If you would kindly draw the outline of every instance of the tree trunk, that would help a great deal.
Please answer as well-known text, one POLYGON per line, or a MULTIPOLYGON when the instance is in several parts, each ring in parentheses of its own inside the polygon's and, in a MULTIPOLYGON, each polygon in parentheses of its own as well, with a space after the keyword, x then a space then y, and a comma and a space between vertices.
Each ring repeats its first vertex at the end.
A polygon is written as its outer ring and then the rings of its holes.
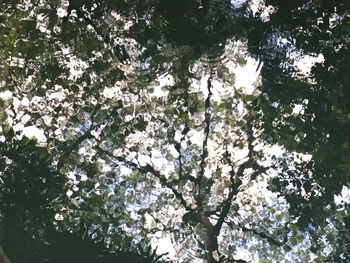
POLYGON ((200 216, 200 223, 206 228, 207 236, 207 245, 206 249, 208 254, 207 255, 208 263, 217 263, 218 261, 219 254, 218 247, 218 243, 217 238, 218 232, 210 221, 208 217, 205 216, 203 212, 201 212, 199 216, 200 216))

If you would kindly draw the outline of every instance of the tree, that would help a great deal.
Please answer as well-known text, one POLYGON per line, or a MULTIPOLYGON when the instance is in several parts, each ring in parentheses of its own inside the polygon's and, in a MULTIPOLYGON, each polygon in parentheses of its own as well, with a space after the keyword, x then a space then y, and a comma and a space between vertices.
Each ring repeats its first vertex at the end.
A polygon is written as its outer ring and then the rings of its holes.
MULTIPOLYGON (((1 244, 13 262, 64 262, 142 262, 146 263, 156 262, 159 258, 150 252, 136 246, 132 249, 126 246, 113 252, 106 248, 106 244, 102 240, 98 240, 93 237, 97 229, 93 229, 92 223, 87 223, 81 218, 78 223, 70 222, 70 225, 63 226, 59 224, 60 218, 56 211, 62 211, 63 204, 67 203, 64 193, 63 176, 58 174, 48 166, 51 162, 49 153, 45 147, 36 147, 36 140, 23 139, 18 141, 12 137, 13 133, 10 131, 6 133, 6 142, 0 144, 1 160, 2 174, 1 201, 1 227, 2 231, 1 244), (56 217, 58 222, 53 222, 56 217)), ((5 253, 1 250, 1 262, 10 263, 5 253)))
MULTIPOLYGON (((335 239, 347 239, 348 205, 345 201, 340 206, 332 200, 347 182, 347 137, 348 113, 345 72, 348 64, 343 56, 348 51, 343 33, 348 32, 346 25, 349 9, 346 2, 337 4, 337 12, 324 1, 308 1, 290 4, 268 1, 253 15, 254 6, 252 2, 240 5, 225 0, 211 1, 90 1, 5 1, 1 7, 1 89, 2 149, 2 186, 1 229, 8 231, 4 249, 13 262, 26 262, 29 253, 34 261, 60 261, 61 250, 68 251, 66 244, 79 243, 81 247, 74 262, 101 258, 115 260, 123 253, 131 253, 135 260, 142 260, 142 253, 151 260, 158 260, 157 253, 164 261, 189 262, 194 258, 208 262, 281 262, 285 257, 294 262, 321 262, 328 257, 335 261, 347 260, 347 246, 337 246, 335 239), (252 87, 235 87, 235 69, 246 64, 247 53, 263 61, 262 74, 252 87), (324 55, 325 62, 314 67, 310 79, 295 72, 287 59, 295 51, 324 55), (320 18, 315 12, 325 14, 322 21, 334 17, 335 24, 316 27, 307 18, 317 22, 320 18), (339 72, 339 82, 328 82, 329 71, 339 72), (161 243, 170 241, 172 249, 163 254, 161 243), (16 246, 19 234, 9 232, 23 231, 23 244, 16 246), (287 23, 281 18, 289 15, 294 23, 287 23), (336 54, 330 49, 337 44, 341 52, 336 54), (25 139, 35 132, 36 141, 25 139), (344 157, 333 165, 336 154, 344 157), (323 105, 329 98, 332 102, 331 108, 323 105), (294 109, 299 107, 305 112, 296 114, 294 109), (325 38, 329 31, 337 37, 325 38), (289 43, 283 49, 278 41, 289 43), (324 39, 322 46, 312 44, 324 39), (325 122, 334 123, 331 130, 325 122), (11 249, 24 248, 21 253, 11 249), (272 151, 281 148, 280 155, 272 151)), ((253 74, 259 75, 260 63, 253 74)))
POLYGON ((311 198, 306 200, 302 197, 296 199, 294 194, 290 200, 298 200, 291 207, 291 212, 300 216, 298 224, 303 227, 307 227, 310 223, 316 225, 330 215, 320 211, 320 207, 334 206, 334 194, 340 192, 344 185, 348 185, 349 180, 348 161, 349 150, 347 145, 349 140, 346 131, 349 125, 348 116, 349 111, 348 104, 349 93, 346 87, 349 79, 346 73, 349 68, 348 49, 346 40, 348 37, 349 3, 345 1, 304 1, 289 3, 284 3, 276 1, 266 1, 275 7, 275 12, 271 15, 270 20, 263 23, 257 21, 261 26, 253 26, 248 46, 251 52, 264 61, 264 67, 262 71, 263 85, 263 93, 268 94, 266 109, 275 111, 270 116, 266 114, 265 128, 270 140, 284 144, 289 150, 296 150, 312 154, 313 162, 306 167, 313 175, 314 185, 319 185, 322 189, 322 194, 316 193, 310 183, 310 179, 304 180, 294 172, 286 172, 280 177, 278 189, 282 188, 291 181, 299 188, 303 189, 311 198), (304 78, 296 66, 296 61, 303 57, 322 58, 312 68, 308 77, 304 78), (299 115, 292 112, 294 104, 302 107, 303 114, 299 115))

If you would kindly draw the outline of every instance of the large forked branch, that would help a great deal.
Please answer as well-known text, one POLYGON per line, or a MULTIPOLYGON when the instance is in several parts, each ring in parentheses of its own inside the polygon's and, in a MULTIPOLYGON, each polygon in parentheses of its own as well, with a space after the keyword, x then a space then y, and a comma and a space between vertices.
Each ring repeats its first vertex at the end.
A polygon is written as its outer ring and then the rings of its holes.
POLYGON ((0 263, 11 263, 10 259, 9 259, 3 250, 1 246, 0 247, 0 263))
POLYGON ((232 204, 233 198, 237 195, 239 191, 239 187, 241 186, 242 182, 240 178, 242 178, 245 169, 254 166, 253 153, 254 149, 253 145, 254 139, 252 125, 250 122, 247 122, 247 129, 248 139, 247 137, 248 145, 248 160, 240 165, 236 173, 235 173, 233 165, 228 152, 226 152, 226 160, 230 163, 231 167, 230 177, 231 185, 229 190, 229 194, 227 198, 223 203, 221 212, 218 220, 215 226, 217 232, 220 232, 222 226, 230 210, 232 204))

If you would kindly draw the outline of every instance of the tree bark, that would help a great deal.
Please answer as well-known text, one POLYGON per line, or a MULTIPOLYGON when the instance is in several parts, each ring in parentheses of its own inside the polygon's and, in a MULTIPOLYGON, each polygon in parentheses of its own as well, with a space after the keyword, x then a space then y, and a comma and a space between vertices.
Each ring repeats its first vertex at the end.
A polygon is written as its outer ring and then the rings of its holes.
POLYGON ((0 244, 0 263, 11 263, 11 262, 3 250, 0 244))
POLYGON ((219 231, 216 230, 214 226, 210 221, 209 218, 205 216, 203 212, 200 212, 198 216, 199 216, 199 220, 206 230, 207 234, 207 248, 206 246, 207 252, 207 257, 208 263, 216 263, 219 261, 214 257, 214 253, 217 253, 217 257, 219 256, 218 246, 218 242, 217 238, 218 234, 219 231))

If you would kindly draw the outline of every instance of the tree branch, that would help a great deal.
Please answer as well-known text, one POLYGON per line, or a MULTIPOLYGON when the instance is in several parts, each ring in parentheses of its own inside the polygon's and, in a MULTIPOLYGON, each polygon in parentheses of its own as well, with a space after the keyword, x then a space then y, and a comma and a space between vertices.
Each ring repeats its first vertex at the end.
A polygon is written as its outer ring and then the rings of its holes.
MULTIPOLYGON (((179 155, 178 159, 179 165, 179 179, 182 180, 184 176, 183 175, 182 158, 181 144, 185 139, 186 134, 187 134, 190 129, 189 128, 186 123, 186 125, 182 132, 182 138, 181 136, 180 142, 175 142, 175 146, 174 146, 179 155)), ((189 175, 191 177, 194 179, 196 179, 195 178, 189 175)))
POLYGON ((97 145, 96 148, 101 152, 105 154, 110 158, 115 159, 120 162, 124 163, 138 171, 143 174, 151 173, 152 174, 159 179, 162 185, 172 190, 172 191, 176 197, 181 203, 185 208, 187 210, 192 210, 190 206, 187 203, 180 192, 175 189, 174 184, 172 181, 167 180, 165 176, 161 174, 160 173, 160 172, 155 170, 152 166, 148 164, 145 166, 140 166, 137 164, 131 161, 126 160, 125 158, 120 156, 116 156, 113 154, 97 145))
POLYGON ((240 225, 239 225, 243 231, 244 232, 251 232, 260 237, 261 238, 265 239, 270 243, 277 246, 286 246, 289 250, 293 249, 288 245, 286 244, 288 240, 288 238, 287 234, 285 234, 284 239, 285 240, 281 241, 277 240, 272 237, 268 235, 263 232, 258 231, 255 229, 248 228, 244 226, 240 225))
POLYGON ((71 145, 68 148, 64 153, 65 154, 61 155, 58 161, 57 166, 57 171, 60 171, 64 164, 71 154, 84 140, 92 137, 91 132, 91 126, 90 129, 87 131, 81 136, 71 145))
MULTIPOLYGON (((239 191, 238 189, 242 183, 241 179, 239 179, 243 177, 244 170, 249 167, 255 167, 258 165, 254 161, 254 155, 253 157, 254 150, 254 146, 253 144, 255 139, 253 133, 253 127, 250 119, 248 119, 246 124, 247 128, 248 156, 248 160, 239 166, 237 173, 234 172, 234 168, 231 161, 230 156, 230 152, 226 151, 225 157, 227 161, 231 166, 231 173, 230 177, 231 185, 229 190, 229 194, 227 198, 223 203, 223 207, 221 212, 219 216, 219 219, 215 227, 219 232, 230 210, 233 198, 233 197, 237 195, 239 191)), ((256 173, 253 173, 250 179, 256 179, 256 173)))
POLYGON ((228 162, 229 162, 231 167, 230 176, 231 185, 229 190, 229 194, 227 198, 223 203, 222 209, 220 213, 219 218, 215 226, 216 230, 216 231, 220 232, 222 226, 230 210, 232 203, 233 198, 238 194, 239 190, 238 190, 242 183, 241 179, 239 178, 243 177, 244 170, 248 167, 251 159, 250 158, 244 163, 239 166, 237 173, 234 172, 234 168, 232 162, 230 158, 230 154, 226 151, 226 158, 228 162))
MULTIPOLYGON (((87 131, 81 136, 71 145, 68 147, 60 157, 57 164, 57 171, 59 172, 63 166, 65 162, 69 157, 73 151, 77 149, 81 143, 87 139, 94 138, 94 137, 91 133, 92 130, 101 126, 101 124, 94 126, 94 120, 93 120, 98 111, 100 110, 102 105, 98 103, 91 114, 91 125, 87 131)), ((117 107, 113 108, 112 113, 112 114, 122 107, 122 106, 121 102, 117 107)), ((108 115, 107 118, 109 117, 108 115)))
MULTIPOLYGON (((108 45, 111 44, 111 39, 107 32, 106 34, 97 26, 95 22, 83 13, 84 12, 80 10, 80 7, 74 7, 76 11, 78 17, 82 19, 95 30, 96 34, 103 38, 104 43, 108 45)), ((116 44, 112 43, 114 47, 113 52, 120 62, 123 63, 129 59, 130 58, 124 46, 118 45, 119 44, 115 45, 116 44)), ((70 1, 69 2, 69 9, 73 4, 72 5, 73 0, 72 0, 70 1)), ((70 12, 69 11, 67 16, 69 16, 70 12)))
POLYGON ((210 101, 212 93, 211 90, 212 86, 211 81, 212 80, 211 75, 208 79, 207 83, 208 95, 205 101, 205 126, 204 131, 205 137, 203 141, 202 148, 202 153, 201 157, 200 170, 198 180, 198 190, 196 199, 198 206, 202 206, 201 190, 202 182, 204 174, 205 168, 205 160, 208 155, 207 145, 210 129, 211 114, 210 111, 210 101))
POLYGON ((1 246, 0 244, 0 263, 11 263, 10 259, 8 258, 1 246))

